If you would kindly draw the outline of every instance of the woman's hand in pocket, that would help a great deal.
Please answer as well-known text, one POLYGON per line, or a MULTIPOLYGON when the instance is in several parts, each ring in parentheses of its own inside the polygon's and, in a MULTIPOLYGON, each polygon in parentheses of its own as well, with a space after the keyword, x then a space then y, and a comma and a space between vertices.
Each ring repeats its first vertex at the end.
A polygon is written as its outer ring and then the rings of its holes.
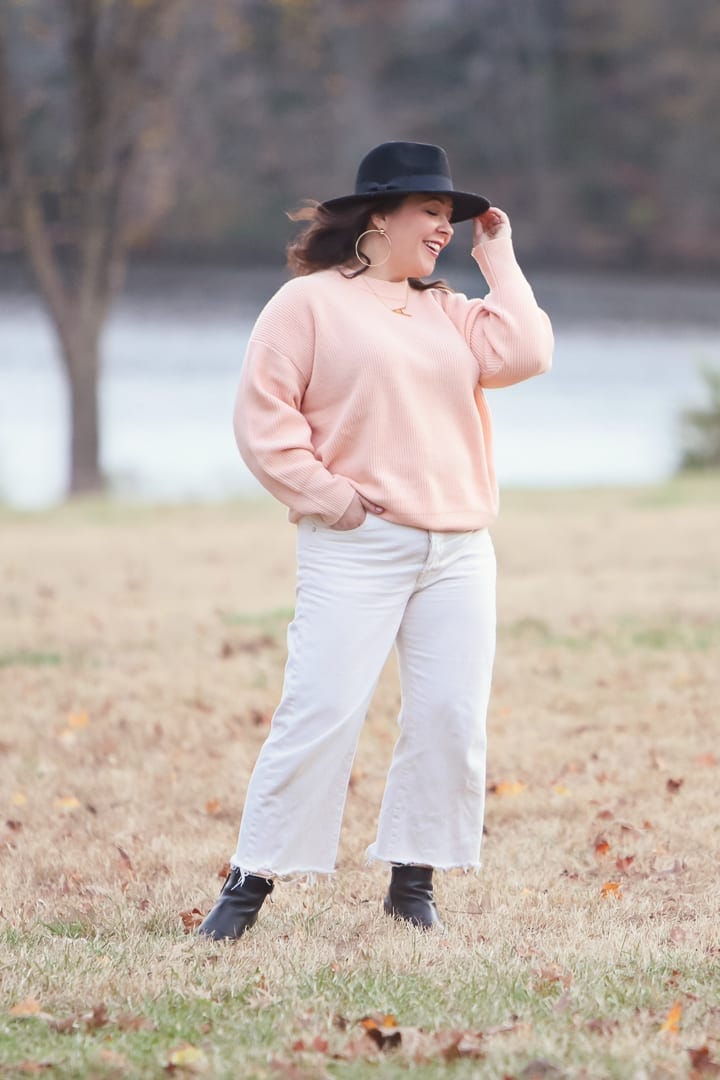
POLYGON ((341 517, 331 528, 338 531, 347 531, 358 528, 362 525, 368 512, 378 515, 384 513, 384 508, 378 506, 356 493, 348 508, 341 517))

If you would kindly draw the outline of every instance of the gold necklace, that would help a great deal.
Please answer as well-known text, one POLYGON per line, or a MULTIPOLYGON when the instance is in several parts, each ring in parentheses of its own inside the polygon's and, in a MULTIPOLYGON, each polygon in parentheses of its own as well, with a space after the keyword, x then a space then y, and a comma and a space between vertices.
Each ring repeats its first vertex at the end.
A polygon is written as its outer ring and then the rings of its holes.
MULTIPOLYGON (((409 281, 406 280, 406 290, 405 301, 402 306, 390 309, 391 312, 405 317, 412 317, 412 314, 406 310, 409 297, 409 281)), ((370 282, 364 275, 360 278, 368 287, 374 296, 387 308, 384 298, 380 296, 370 284, 370 282)))

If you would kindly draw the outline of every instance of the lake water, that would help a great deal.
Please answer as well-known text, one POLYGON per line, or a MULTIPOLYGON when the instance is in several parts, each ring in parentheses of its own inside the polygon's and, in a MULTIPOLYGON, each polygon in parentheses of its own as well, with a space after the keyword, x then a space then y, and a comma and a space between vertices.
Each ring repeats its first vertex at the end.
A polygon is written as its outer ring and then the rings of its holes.
MULTIPOLYGON (((498 478, 503 486, 565 486, 651 482, 670 476, 680 455, 679 412, 705 399, 699 366, 720 363, 720 324, 716 289, 706 288, 706 301, 698 306, 698 291, 686 285, 684 307, 673 285, 644 286, 648 313, 627 306, 626 290, 619 290, 615 299, 572 278, 545 278, 535 287, 540 300, 553 316, 557 338, 554 368, 549 376, 488 395, 494 422, 498 478)), ((236 453, 230 416, 245 345, 255 314, 277 283, 277 275, 226 271, 135 278, 133 287, 117 306, 105 340, 105 366, 100 389, 103 466, 119 495, 158 500, 226 498, 260 490, 236 453)), ((60 501, 66 488, 68 429, 66 390, 50 329, 41 308, 27 291, 12 288, 0 293, 0 500, 18 507, 39 508, 60 501)))

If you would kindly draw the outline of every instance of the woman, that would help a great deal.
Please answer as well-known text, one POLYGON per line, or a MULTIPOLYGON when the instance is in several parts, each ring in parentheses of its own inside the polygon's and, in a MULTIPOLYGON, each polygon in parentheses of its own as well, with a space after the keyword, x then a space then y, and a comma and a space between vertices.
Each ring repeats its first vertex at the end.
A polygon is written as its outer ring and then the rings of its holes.
POLYGON ((297 603, 290 629, 283 694, 251 778, 231 873, 199 933, 217 939, 239 938, 252 923, 279 876, 333 872, 350 771, 360 730, 382 667, 394 643, 398 652, 402 693, 399 736, 389 772, 376 837, 367 856, 392 864, 384 912, 422 928, 440 925, 432 888, 433 868, 479 867, 485 788, 485 726, 495 645, 495 558, 488 529, 499 509, 484 388, 507 386, 550 369, 552 331, 514 257, 509 219, 482 196, 454 190, 444 149, 426 144, 391 142, 376 147, 361 161, 354 194, 332 199, 305 213, 311 224, 289 249, 289 265, 296 275, 270 300, 254 325, 242 373, 235 412, 235 435, 243 458, 264 486, 287 506, 298 531, 297 603), (469 299, 441 285, 422 283, 453 236, 453 222, 474 218, 473 256, 491 288, 485 299, 469 299))

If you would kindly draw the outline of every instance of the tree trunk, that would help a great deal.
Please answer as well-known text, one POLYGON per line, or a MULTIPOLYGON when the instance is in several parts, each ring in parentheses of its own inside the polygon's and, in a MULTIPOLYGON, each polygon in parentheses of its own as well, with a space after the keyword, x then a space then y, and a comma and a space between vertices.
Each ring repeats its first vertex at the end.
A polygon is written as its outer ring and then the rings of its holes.
POLYGON ((63 341, 63 357, 68 376, 70 396, 70 414, 71 448, 69 495, 96 493, 104 489, 104 479, 100 468, 99 451, 99 429, 98 388, 100 367, 99 344, 99 335, 97 331, 83 328, 81 332, 74 334, 71 339, 63 341))

